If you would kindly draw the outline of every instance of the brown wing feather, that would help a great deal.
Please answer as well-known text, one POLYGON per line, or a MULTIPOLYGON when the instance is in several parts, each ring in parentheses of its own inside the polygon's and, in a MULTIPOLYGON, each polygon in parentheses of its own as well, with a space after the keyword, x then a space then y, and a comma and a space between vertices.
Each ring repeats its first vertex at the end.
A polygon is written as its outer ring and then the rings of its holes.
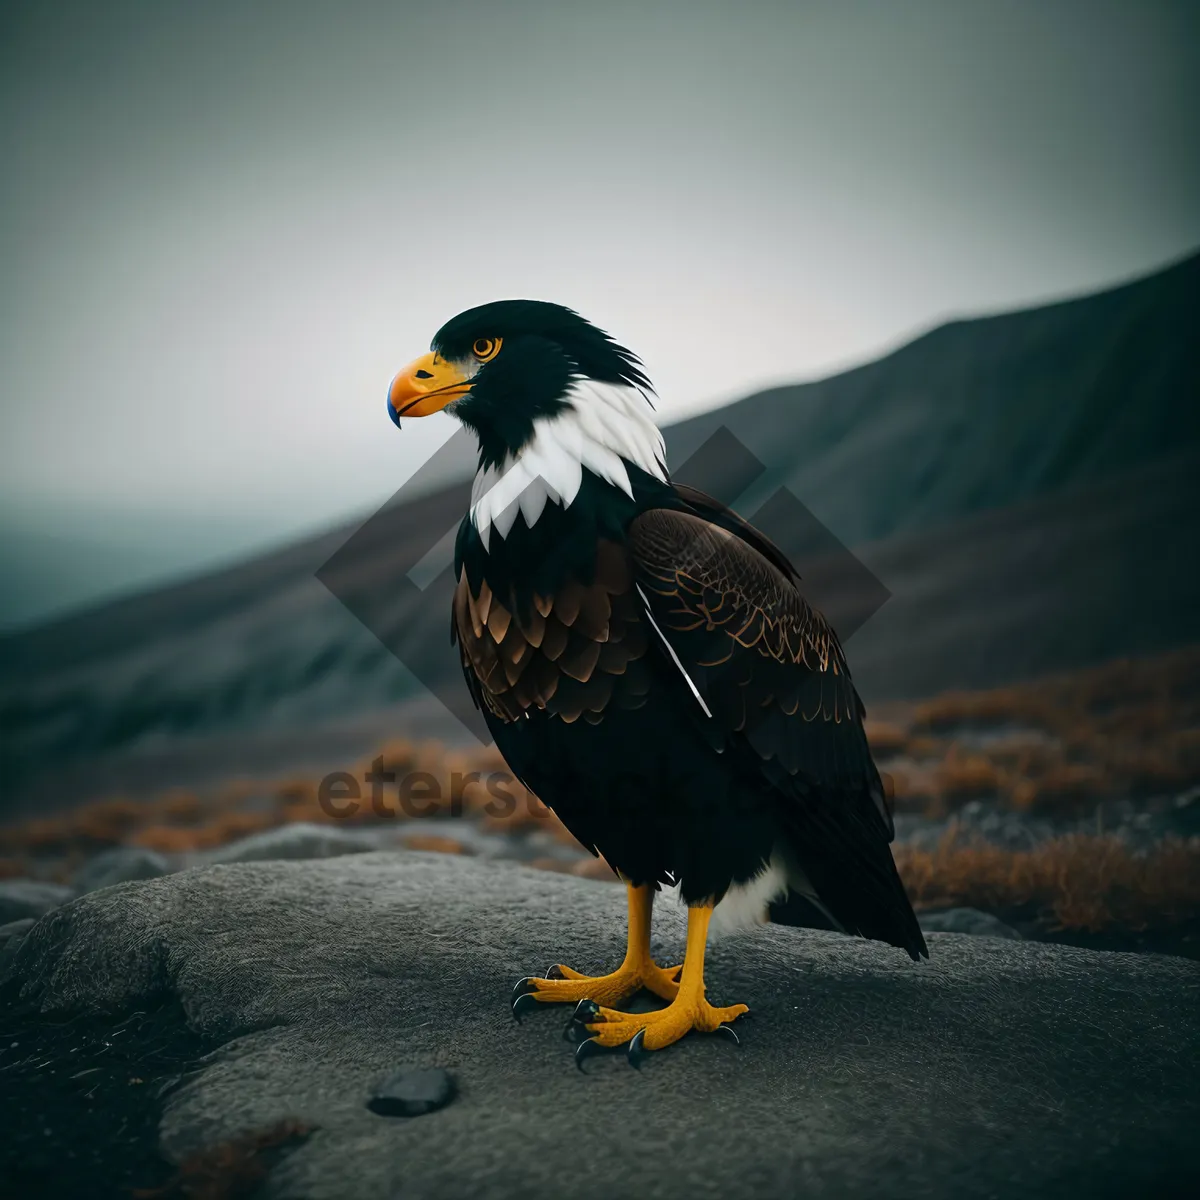
POLYGON ((529 709, 543 709, 570 723, 583 716, 594 721, 611 700, 627 708, 642 705, 649 687, 642 672, 631 669, 646 651, 645 629, 626 550, 614 542, 602 541, 598 544, 591 584, 570 579, 552 596, 534 596, 530 604, 518 605, 509 597, 495 596, 483 582, 478 595, 473 593, 465 573, 459 579, 454 598, 454 628, 465 673, 479 702, 502 721, 518 721, 529 709))
POLYGON ((656 508, 639 515, 629 529, 629 548, 653 617, 712 713, 715 739, 732 737, 751 749, 764 764, 786 773, 801 792, 808 785, 824 791, 868 792, 890 837, 893 826, 861 723, 865 712, 850 678, 843 651, 832 628, 801 594, 794 571, 785 572, 757 546, 733 530, 694 513, 656 508))

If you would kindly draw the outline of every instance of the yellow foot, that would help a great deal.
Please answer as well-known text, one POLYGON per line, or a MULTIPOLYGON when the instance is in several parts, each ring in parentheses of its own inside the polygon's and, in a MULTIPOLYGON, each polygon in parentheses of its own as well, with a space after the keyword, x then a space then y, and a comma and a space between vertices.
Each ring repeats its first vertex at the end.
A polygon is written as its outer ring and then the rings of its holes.
POLYGON ((580 1042, 575 1059, 581 1070, 584 1059, 606 1048, 613 1048, 628 1043, 628 1059, 637 1068, 648 1052, 671 1045, 692 1030, 708 1033, 720 1033, 739 1043, 739 1038, 727 1023, 750 1011, 744 1003, 726 1007, 712 1007, 703 996, 678 995, 665 1009, 643 1013, 627 1013, 604 1007, 589 1000, 581 1001, 567 1030, 569 1039, 580 1042))
POLYGON ((680 966, 661 968, 647 957, 644 961, 624 962, 615 972, 597 977, 588 976, 562 965, 551 966, 545 978, 525 978, 518 982, 512 996, 512 1014, 519 1020, 522 1013, 531 1009, 538 1003, 578 1003, 585 999, 601 1004, 613 1005, 621 1002, 643 987, 664 999, 671 1000, 678 994, 680 966))

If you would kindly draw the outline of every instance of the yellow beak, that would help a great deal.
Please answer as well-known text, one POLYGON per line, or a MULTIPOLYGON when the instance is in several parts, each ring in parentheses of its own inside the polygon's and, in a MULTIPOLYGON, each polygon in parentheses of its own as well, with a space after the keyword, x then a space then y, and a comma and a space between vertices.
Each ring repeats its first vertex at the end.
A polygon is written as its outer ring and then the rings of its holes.
POLYGON ((471 381, 450 363, 432 352, 417 358, 394 377, 389 390, 389 404, 395 422, 400 416, 423 417, 438 411, 470 391, 471 381))

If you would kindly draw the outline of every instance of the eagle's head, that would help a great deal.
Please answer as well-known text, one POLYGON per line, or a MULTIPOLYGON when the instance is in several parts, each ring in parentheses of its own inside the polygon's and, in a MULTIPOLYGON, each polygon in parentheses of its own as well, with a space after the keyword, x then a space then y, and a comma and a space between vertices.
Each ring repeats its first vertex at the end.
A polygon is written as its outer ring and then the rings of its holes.
POLYGON ((486 548, 493 531, 506 539, 519 513, 530 531, 549 503, 567 511, 589 480, 633 498, 636 483, 661 484, 668 480, 662 436, 653 419, 650 383, 637 356, 570 309, 541 301, 507 300, 472 308, 449 320, 433 337, 431 350, 396 375, 389 388, 388 411, 393 422, 446 409, 477 436, 480 461, 469 516, 486 548))
POLYGON ((442 326, 433 337, 430 351, 396 374, 388 393, 388 414, 398 427, 402 417, 420 417, 445 409, 475 433, 480 442, 481 466, 497 466, 516 456, 534 439, 538 423, 587 404, 588 384, 633 392, 646 407, 653 390, 637 356, 572 310, 556 304, 530 300, 503 300, 465 310, 442 326))

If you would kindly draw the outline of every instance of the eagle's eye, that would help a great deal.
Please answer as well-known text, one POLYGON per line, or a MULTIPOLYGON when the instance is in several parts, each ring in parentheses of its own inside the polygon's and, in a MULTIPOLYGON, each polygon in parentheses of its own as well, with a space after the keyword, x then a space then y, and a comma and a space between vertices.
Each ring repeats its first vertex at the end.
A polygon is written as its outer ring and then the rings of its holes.
POLYGON ((499 352, 503 339, 495 338, 479 338, 473 343, 472 351, 476 358, 483 362, 491 360, 499 352))

